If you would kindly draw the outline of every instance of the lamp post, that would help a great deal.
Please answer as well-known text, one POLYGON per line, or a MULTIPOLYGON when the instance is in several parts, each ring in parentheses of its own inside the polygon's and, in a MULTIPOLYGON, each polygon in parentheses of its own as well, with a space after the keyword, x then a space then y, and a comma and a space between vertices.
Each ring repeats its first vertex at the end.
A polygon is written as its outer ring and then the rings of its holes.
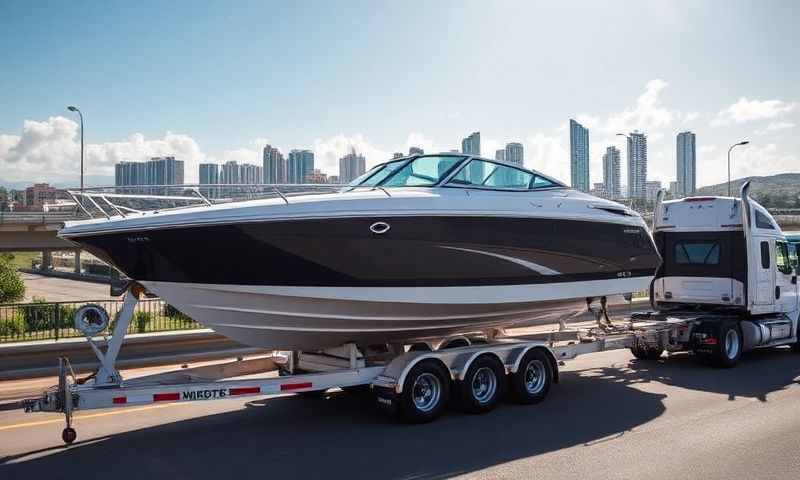
POLYGON ((82 193, 84 189, 84 125, 82 113, 77 107, 73 106, 68 106, 67 109, 73 112, 77 112, 80 118, 80 128, 81 150, 80 176, 80 189, 82 193))
POLYGON ((729 149, 727 154, 728 180, 728 186, 727 191, 729 198, 731 195, 731 151, 736 147, 742 145, 746 145, 750 142, 746 140, 735 144, 731 145, 729 149))
MULTIPOLYGON (((632 187, 631 185, 628 185, 628 194, 630 201, 630 208, 634 210, 634 198, 631 191, 632 187)), ((624 137, 629 141, 631 140, 629 135, 622 133, 617 133, 616 136, 620 136, 624 137)), ((628 147, 627 152, 627 156, 630 157, 630 147, 628 147)), ((630 164, 628 166, 630 169, 630 164)), ((630 172, 629 174, 629 179, 630 177, 630 172)))

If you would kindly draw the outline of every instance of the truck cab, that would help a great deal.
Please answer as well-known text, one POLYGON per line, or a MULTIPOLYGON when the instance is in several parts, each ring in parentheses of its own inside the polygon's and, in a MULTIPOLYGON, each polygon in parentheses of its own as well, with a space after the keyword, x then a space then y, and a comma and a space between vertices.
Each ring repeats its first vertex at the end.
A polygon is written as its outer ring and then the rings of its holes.
POLYGON ((691 305, 701 309, 716 310, 724 309, 756 316, 783 313, 796 313, 800 307, 796 268, 792 263, 789 243, 777 223, 767 210, 748 196, 749 184, 743 186, 741 198, 723 197, 693 197, 663 202, 660 194, 654 214, 654 239, 664 261, 656 274, 652 291, 654 304, 661 308, 691 305))

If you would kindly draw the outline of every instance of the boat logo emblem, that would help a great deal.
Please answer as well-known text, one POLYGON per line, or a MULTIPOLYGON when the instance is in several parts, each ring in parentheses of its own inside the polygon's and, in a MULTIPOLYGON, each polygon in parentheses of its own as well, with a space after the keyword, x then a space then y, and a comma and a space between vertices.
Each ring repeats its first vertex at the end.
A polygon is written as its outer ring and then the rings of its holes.
POLYGON ((369 227, 372 232, 376 234, 382 234, 388 232, 390 228, 389 224, 385 222, 375 222, 369 227))

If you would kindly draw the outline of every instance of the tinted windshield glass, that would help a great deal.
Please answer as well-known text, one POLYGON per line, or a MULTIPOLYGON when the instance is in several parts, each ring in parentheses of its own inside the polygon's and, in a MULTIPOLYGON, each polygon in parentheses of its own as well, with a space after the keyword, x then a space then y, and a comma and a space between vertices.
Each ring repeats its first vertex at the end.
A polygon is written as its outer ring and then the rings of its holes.
POLYGON ((719 263, 720 255, 720 248, 718 243, 709 241, 703 242, 687 242, 677 242, 674 246, 674 250, 675 262, 679 264, 688 264, 715 265, 719 263))
POLYGON ((449 182, 450 184, 476 186, 497 188, 528 189, 534 174, 508 166, 476 159, 473 159, 452 178, 449 182))
POLYGON ((401 168, 393 175, 380 185, 386 187, 417 186, 428 186, 435 185, 455 167, 465 157, 451 156, 424 156, 415 159, 401 168))
POLYGON ((374 186, 381 182, 398 169, 406 160, 404 159, 379 165, 358 177, 347 185, 353 187, 358 186, 374 186))

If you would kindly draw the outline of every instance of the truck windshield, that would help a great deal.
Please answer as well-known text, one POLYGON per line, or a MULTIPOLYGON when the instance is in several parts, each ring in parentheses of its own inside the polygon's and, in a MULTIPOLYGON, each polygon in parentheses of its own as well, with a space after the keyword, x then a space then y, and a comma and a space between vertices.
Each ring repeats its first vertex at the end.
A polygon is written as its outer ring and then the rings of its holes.
POLYGON ((680 241, 675 243, 674 248, 674 254, 675 262, 679 264, 710 265, 715 265, 719 264, 720 258, 720 247, 718 242, 710 241, 697 242, 697 241, 680 241))

